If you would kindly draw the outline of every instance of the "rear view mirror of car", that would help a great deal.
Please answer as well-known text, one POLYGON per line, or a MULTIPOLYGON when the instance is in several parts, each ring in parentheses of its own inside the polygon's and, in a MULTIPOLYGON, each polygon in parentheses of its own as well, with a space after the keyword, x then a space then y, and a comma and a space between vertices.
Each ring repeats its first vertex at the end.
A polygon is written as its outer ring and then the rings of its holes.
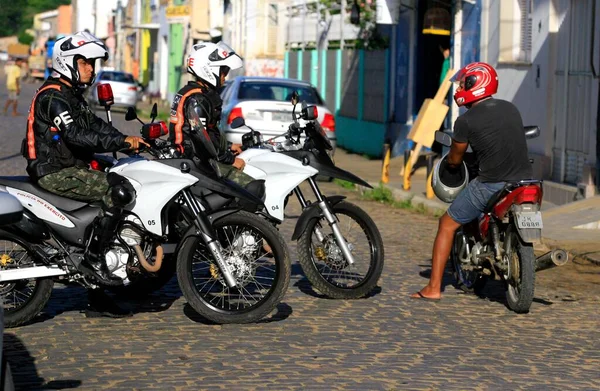
POLYGON ((233 129, 239 128, 245 125, 245 122, 243 118, 241 117, 236 117, 232 122, 230 126, 233 129))
POLYGON ((438 131, 436 131, 435 134, 435 141, 449 148, 452 144, 452 139, 450 135, 446 133, 438 131))
POLYGON ((137 118, 137 114, 134 108, 132 107, 128 107, 125 117, 125 120, 128 121, 136 120, 137 118))

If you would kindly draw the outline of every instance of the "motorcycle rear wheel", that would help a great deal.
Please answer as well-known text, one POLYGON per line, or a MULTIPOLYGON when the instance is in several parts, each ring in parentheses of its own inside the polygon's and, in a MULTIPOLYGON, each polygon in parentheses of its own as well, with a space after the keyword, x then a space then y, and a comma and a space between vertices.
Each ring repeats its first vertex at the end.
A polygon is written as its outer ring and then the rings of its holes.
POLYGON ((465 248, 461 254, 461 245, 463 238, 468 241, 469 239, 465 234, 463 230, 459 228, 455 234, 450 257, 455 281, 455 287, 467 293, 472 293, 479 294, 485 286, 487 282, 487 276, 477 271, 464 269, 464 265, 468 265, 470 264, 461 260, 466 260, 471 256, 467 253, 465 248))
POLYGON ((510 309, 517 313, 528 313, 534 297, 535 273, 535 256, 533 246, 530 244, 522 242, 516 229, 512 222, 506 230, 504 243, 505 247, 505 252, 509 265, 509 269, 506 287, 506 294, 507 304, 510 309))
POLYGON ((332 207, 334 214, 339 218, 344 215, 349 221, 341 220, 338 225, 346 241, 352 246, 357 245, 358 241, 357 235, 364 236, 366 244, 363 257, 356 251, 351 249, 356 262, 352 265, 348 264, 337 245, 333 233, 327 234, 325 227, 330 227, 324 217, 311 220, 298 240, 298 257, 304 273, 314 288, 329 298, 340 299, 358 299, 370 293, 377 284, 382 272, 384 261, 384 247, 380 233, 376 225, 369 215, 357 206, 346 201, 342 201, 332 207), (325 236, 326 243, 320 243, 315 233, 318 226, 325 236), (350 231, 350 226, 356 226, 359 233, 353 235, 350 231))
MULTIPOLYGON (((0 283, 0 295, 4 308, 4 327, 9 328, 19 326, 29 321, 39 314, 46 305, 50 298, 53 288, 54 282, 52 278, 43 278, 12 281, 0 283)), ((34 256, 34 250, 26 241, 17 236, 0 229, 0 256, 2 259, 2 263, 30 263, 34 256)), ((0 266, 0 269, 6 269, 6 266, 0 266)))
POLYGON ((223 249, 223 257, 230 260, 240 287, 229 288, 225 283, 220 270, 202 238, 196 236, 188 238, 179 251, 177 263, 177 275, 180 288, 191 307, 203 317, 218 324, 256 322, 270 313, 279 303, 287 291, 291 272, 291 265, 288 249, 282 236, 269 222, 253 214, 244 211, 240 211, 214 221, 213 225, 223 249), (264 242, 270 247, 271 257, 267 253, 264 242))

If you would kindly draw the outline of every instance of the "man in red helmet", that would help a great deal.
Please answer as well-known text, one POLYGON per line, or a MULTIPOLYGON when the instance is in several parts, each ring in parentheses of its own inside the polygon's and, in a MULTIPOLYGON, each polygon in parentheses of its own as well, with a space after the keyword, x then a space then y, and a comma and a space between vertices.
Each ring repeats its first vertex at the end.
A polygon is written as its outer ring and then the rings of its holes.
POLYGON ((470 182, 459 194, 439 221, 439 226, 433 249, 431 274, 429 284, 418 292, 411 294, 412 298, 437 300, 441 299, 441 286, 444 269, 450 253, 455 231, 462 225, 469 223, 481 214, 490 198, 508 182, 532 178, 532 169, 529 160, 522 118, 517 108, 511 102, 492 98, 498 88, 497 74, 493 67, 483 62, 474 62, 463 68, 450 80, 459 84, 453 98, 458 106, 464 106, 469 110, 457 118, 454 126, 453 141, 448 157, 448 167, 458 169, 469 144, 474 151, 479 168, 478 176, 470 182))

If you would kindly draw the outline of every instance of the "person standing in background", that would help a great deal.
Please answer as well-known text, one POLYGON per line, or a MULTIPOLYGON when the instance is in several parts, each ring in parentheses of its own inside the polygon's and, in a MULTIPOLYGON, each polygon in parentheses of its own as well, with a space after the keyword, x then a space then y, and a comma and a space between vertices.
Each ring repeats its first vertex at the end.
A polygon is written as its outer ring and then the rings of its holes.
POLYGON ((18 102, 18 98, 20 94, 20 84, 22 60, 23 59, 17 58, 14 64, 6 67, 6 75, 7 79, 6 84, 8 92, 8 98, 5 104, 3 112, 6 115, 11 104, 12 104, 13 108, 12 113, 13 116, 18 116, 17 108, 18 102))

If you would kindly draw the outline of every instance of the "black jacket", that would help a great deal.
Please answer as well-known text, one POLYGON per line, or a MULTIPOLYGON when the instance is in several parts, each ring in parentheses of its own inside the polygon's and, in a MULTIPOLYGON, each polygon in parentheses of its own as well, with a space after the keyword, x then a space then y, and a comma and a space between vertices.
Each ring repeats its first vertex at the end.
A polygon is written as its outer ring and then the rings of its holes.
POLYGON ((86 167, 94 153, 107 152, 114 152, 126 147, 125 136, 93 113, 79 91, 55 79, 50 78, 43 84, 34 97, 29 112, 26 137, 23 141, 22 152, 27 161, 27 172, 33 179, 37 179, 65 168, 76 166, 86 167))
POLYGON ((222 99, 216 91, 206 89, 195 82, 191 81, 181 89, 177 93, 172 103, 170 117, 170 125, 169 137, 171 141, 180 146, 183 153, 187 158, 192 158, 197 155, 199 148, 195 147, 194 136, 190 131, 191 128, 189 123, 188 114, 189 110, 195 110, 199 115, 203 126, 207 131, 218 154, 217 160, 222 163, 230 165, 235 161, 235 155, 230 151, 231 145, 220 131, 218 127, 221 115, 222 105, 222 99))

